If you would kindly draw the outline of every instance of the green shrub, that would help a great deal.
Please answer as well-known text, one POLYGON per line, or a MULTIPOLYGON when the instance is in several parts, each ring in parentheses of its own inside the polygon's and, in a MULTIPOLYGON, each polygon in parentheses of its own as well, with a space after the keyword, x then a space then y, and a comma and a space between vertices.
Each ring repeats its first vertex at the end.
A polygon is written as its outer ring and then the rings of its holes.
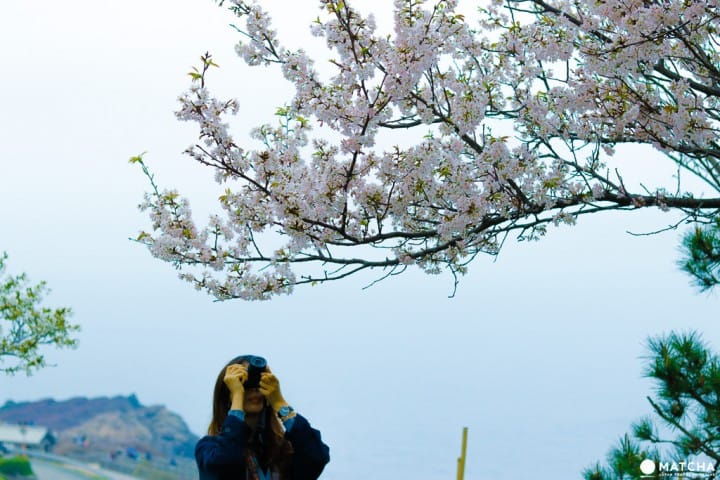
POLYGON ((2 475, 13 476, 11 475, 20 476, 31 476, 33 473, 29 460, 25 457, 19 456, 4 458, 0 458, 0 478, 2 475))

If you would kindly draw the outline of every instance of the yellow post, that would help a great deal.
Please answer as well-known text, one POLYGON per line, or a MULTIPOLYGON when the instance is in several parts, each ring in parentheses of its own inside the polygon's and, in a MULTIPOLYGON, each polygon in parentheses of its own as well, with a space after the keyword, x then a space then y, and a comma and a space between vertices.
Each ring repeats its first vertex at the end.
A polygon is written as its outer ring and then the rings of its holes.
POLYGON ((464 480, 464 475, 466 455, 467 443, 467 439, 468 427, 463 427, 462 439, 461 454, 457 461, 457 480, 464 480))

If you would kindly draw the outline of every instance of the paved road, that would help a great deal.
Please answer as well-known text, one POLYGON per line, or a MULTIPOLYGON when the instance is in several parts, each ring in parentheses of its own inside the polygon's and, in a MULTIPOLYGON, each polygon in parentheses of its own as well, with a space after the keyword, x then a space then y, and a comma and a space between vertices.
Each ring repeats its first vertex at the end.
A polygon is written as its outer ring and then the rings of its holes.
POLYGON ((31 463, 38 480, 98 480, 102 479, 113 480, 136 480, 136 478, 118 473, 91 467, 85 467, 73 464, 59 463, 38 458, 32 458, 31 463))
POLYGON ((32 462, 32 467, 34 472, 39 480, 88 480, 88 478, 93 478, 73 470, 68 470, 59 464, 43 461, 35 458, 32 462))

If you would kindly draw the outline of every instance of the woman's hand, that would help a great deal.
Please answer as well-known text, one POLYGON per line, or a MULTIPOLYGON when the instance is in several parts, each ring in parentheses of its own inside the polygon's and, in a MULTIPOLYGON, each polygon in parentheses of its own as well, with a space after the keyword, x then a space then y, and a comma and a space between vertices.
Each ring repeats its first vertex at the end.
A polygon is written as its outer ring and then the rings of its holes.
POLYGON ((288 404, 283 397, 280 388, 279 380, 268 368, 266 372, 261 373, 261 379, 260 377, 259 388, 261 393, 265 398, 276 413, 281 407, 289 405, 288 404))
POLYGON ((230 396, 234 402, 235 397, 239 397, 242 399, 245 394, 245 386, 243 385, 247 379, 248 375, 246 366, 244 365, 233 364, 228 366, 225 370, 225 376, 223 380, 230 391, 230 396))

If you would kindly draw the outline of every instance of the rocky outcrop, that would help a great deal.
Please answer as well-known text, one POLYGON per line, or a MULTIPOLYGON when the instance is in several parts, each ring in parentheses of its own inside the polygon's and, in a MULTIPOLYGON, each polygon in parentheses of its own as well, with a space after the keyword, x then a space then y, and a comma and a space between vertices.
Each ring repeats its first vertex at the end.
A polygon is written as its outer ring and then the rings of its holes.
POLYGON ((54 451, 61 454, 78 454, 123 452, 132 451, 152 457, 192 457, 197 437, 191 433, 181 417, 162 406, 143 406, 135 395, 114 397, 88 398, 80 397, 62 401, 47 399, 31 402, 8 402, 0 408, 0 421, 11 423, 22 423, 46 426, 54 432, 58 441, 54 451))

